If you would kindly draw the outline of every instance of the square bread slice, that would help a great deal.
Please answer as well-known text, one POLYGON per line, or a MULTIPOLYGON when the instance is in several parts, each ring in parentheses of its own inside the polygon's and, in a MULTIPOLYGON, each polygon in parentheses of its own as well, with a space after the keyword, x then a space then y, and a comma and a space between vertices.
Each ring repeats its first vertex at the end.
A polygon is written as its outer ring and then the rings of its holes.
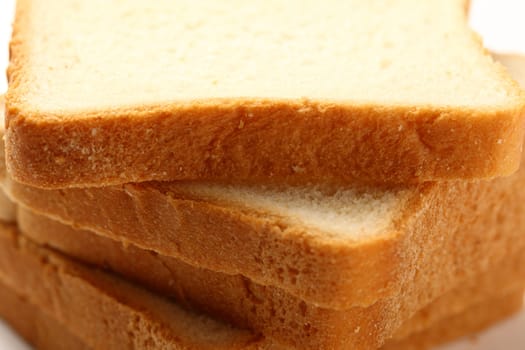
POLYGON ((176 259, 160 255, 137 247, 132 244, 124 244, 90 232, 79 230, 33 213, 21 206, 18 210, 18 222, 20 230, 25 236, 41 245, 55 249, 67 255, 91 265, 109 269, 164 295, 169 296, 180 302, 243 328, 253 329, 281 343, 300 349, 376 348, 395 333, 395 339, 399 340, 411 332, 420 331, 447 313, 460 313, 466 306, 494 296, 503 290, 493 286, 522 287, 525 283, 525 248, 522 243, 519 250, 509 250, 504 261, 495 263, 472 277, 464 277, 455 288, 451 285, 438 296, 432 291, 421 296, 409 286, 399 296, 380 300, 368 308, 356 307, 344 310, 334 310, 317 307, 301 300, 276 287, 260 285, 240 275, 229 275, 190 266, 176 259), (421 316, 408 321, 416 312, 422 309, 421 316), (453 293, 453 300, 448 296, 453 293))
MULTIPOLYGON (((17 232, 14 226, 0 223, 0 281, 25 298, 28 302, 41 308, 43 312, 67 326, 70 331, 92 348, 125 349, 134 348, 195 349, 279 349, 283 348, 269 339, 244 330, 234 328, 221 322, 210 319, 204 315, 185 310, 178 305, 115 276, 92 267, 77 262, 51 250, 33 243, 17 232)), ((523 286, 516 287, 513 283, 517 281, 514 275, 509 281, 514 286, 505 289, 506 285, 500 285, 501 289, 496 290, 495 296, 510 294, 514 291, 523 292, 523 286)), ((446 295, 452 305, 454 301, 455 294, 452 292, 446 295)), ((468 304, 468 298, 465 310, 477 303, 468 304)), ((362 346, 360 350, 377 348, 362 346)), ((518 306, 514 303, 510 303, 515 311, 518 306)), ((448 312, 440 311, 444 318, 448 312)), ((476 295, 476 287, 471 294, 476 295)), ((507 314, 511 311, 505 308, 507 314)), ((425 311, 431 313, 431 308, 425 311)))
POLYGON ((440 179, 491 178, 512 173, 518 168, 522 143, 525 97, 503 67, 494 62, 466 23, 467 0, 278 1, 254 1, 132 0, 120 2, 101 0, 20 0, 17 7, 8 73, 9 89, 7 100, 7 151, 9 168, 17 181, 40 187, 100 186, 154 180, 246 180, 252 182, 296 182, 321 181, 336 182, 412 183, 440 179))
POLYGON ((15 291, 33 305, 38 305, 46 314, 54 316, 92 349, 222 349, 226 350, 245 349, 279 349, 271 341, 249 331, 235 328, 206 316, 186 309, 179 305, 113 275, 77 262, 31 242, 17 232, 16 226, 0 223, 0 281, 15 291))
MULTIPOLYGON (((404 339, 389 342, 381 350, 421 350, 430 346, 440 344, 461 336, 469 335, 487 327, 514 313, 521 308, 523 290, 519 290, 485 300, 476 305, 471 306, 460 314, 452 314, 437 321, 427 329, 412 333, 404 339)), ((41 307, 36 306, 28 302, 27 298, 19 294, 9 287, 0 282, 0 318, 4 319, 14 330, 30 344, 41 350, 86 350, 91 349, 82 338, 74 334, 68 326, 58 321, 55 315, 50 315, 44 312, 41 307)))

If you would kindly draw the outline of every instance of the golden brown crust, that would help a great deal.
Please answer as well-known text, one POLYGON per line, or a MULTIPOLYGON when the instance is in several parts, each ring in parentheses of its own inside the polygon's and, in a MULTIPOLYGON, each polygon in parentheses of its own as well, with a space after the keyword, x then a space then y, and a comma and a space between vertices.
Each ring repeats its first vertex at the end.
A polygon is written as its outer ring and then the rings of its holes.
POLYGON ((510 174, 518 168, 523 134, 523 108, 491 113, 481 116, 469 111, 454 113, 445 110, 381 109, 379 114, 372 108, 326 108, 310 102, 293 104, 280 103, 262 104, 252 108, 247 103, 222 106, 183 109, 152 107, 122 112, 110 119, 96 114, 89 118, 57 118, 42 122, 40 117, 18 108, 8 94, 6 146, 9 169, 18 181, 38 187, 51 188, 86 186, 103 186, 132 182, 198 179, 215 180, 238 180, 287 182, 322 181, 342 183, 411 183, 435 180, 490 178, 510 174), (130 115, 143 115, 147 109, 149 118, 131 118, 130 115), (297 113, 305 108, 311 109, 312 113, 297 113), (98 130, 93 137, 92 129, 98 130))
MULTIPOLYGON (((48 114, 33 110, 24 99, 24 68, 29 59, 27 34, 31 2, 26 0, 18 3, 10 50, 11 54, 8 78, 10 87, 7 99, 7 150, 9 169, 18 181, 42 188, 58 188, 89 185, 102 186, 156 180, 209 179, 290 182, 318 181, 382 183, 412 183, 434 180, 491 178, 512 173, 517 169, 520 158, 525 110, 525 97, 505 108, 464 109, 456 107, 348 105, 326 101, 251 99, 224 99, 173 104, 124 107, 111 111, 88 111, 48 114)), ((510 80, 507 74, 501 70, 502 79, 510 80)))
POLYGON ((20 208, 18 219, 21 231, 34 241, 96 266, 106 267, 163 294, 170 296, 181 302, 244 328, 254 329, 278 341, 301 349, 338 348, 361 346, 376 347, 395 332, 397 339, 405 338, 408 334, 426 327, 450 312, 458 313, 470 305, 511 288, 522 287, 525 276, 525 257, 520 254, 506 259, 505 263, 487 267, 488 271, 469 279, 463 279, 457 288, 436 299, 422 296, 411 287, 405 289, 404 294, 386 301, 380 301, 368 308, 354 308, 346 310, 332 310, 316 307, 292 296, 275 287, 259 285, 240 275, 228 275, 190 266, 176 259, 156 254, 129 244, 125 245, 90 232, 77 230, 20 208), (432 303, 407 322, 414 313, 430 302, 432 303), (397 330, 403 322, 403 327, 397 330))
POLYGON ((460 282, 462 277, 482 271, 491 264, 503 258, 523 240, 520 228, 525 225, 521 204, 525 199, 525 193, 520 190, 525 184, 525 168, 513 176, 492 181, 429 183, 407 190, 407 201, 398 211, 398 217, 385 234, 365 242, 352 243, 347 241, 328 240, 326 233, 318 232, 296 225, 292 225, 253 209, 236 207, 227 203, 210 201, 185 193, 184 187, 173 183, 166 185, 151 183, 108 187, 60 190, 42 190, 12 182, 7 186, 8 192, 19 203, 45 215, 123 242, 128 242, 163 255, 176 257, 192 265, 230 274, 241 274, 261 284, 277 286, 310 303, 329 308, 346 309, 353 306, 368 306, 382 298, 394 295, 417 279, 419 291, 436 296, 460 282))

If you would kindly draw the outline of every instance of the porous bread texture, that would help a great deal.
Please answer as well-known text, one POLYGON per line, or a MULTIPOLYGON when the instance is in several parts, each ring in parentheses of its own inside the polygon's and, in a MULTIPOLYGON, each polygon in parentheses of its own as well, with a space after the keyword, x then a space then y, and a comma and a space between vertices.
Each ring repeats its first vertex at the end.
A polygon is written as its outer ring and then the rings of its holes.
MULTIPOLYGON (((65 324, 72 327, 72 331, 81 339, 88 339, 88 344, 93 347, 101 346, 108 348, 123 349, 133 345, 150 347, 185 348, 228 348, 223 344, 230 344, 231 348, 280 348, 267 338, 249 336, 247 332, 235 329, 183 310, 161 298, 132 285, 116 277, 76 262, 41 246, 36 245, 15 232, 14 228, 4 225, 0 229, 1 248, 0 261, 0 279, 31 302, 42 307, 44 312, 53 315, 65 324)), ((483 290, 482 295, 496 295, 500 292, 511 290, 518 285, 522 291, 522 284, 514 284, 518 278, 511 270, 504 268, 496 274, 490 274, 481 278, 495 278, 499 281, 504 276, 500 285, 501 289, 483 290)), ((471 288, 473 295, 478 296, 478 285, 467 283, 463 288, 471 288)), ((353 349, 374 349, 378 346, 358 344, 353 349)), ((445 298, 450 298, 449 302, 455 304, 455 292, 449 292, 445 298)), ((474 299, 464 299, 466 309, 474 299)), ((431 304, 425 311, 431 313, 433 308, 431 304)), ((368 334, 369 339, 376 334, 368 334)), ((330 347, 335 349, 348 347, 330 347)))
POLYGON ((351 242, 360 242, 380 236, 391 226, 399 208, 405 205, 408 191, 406 187, 381 188, 367 187, 339 187, 318 185, 300 186, 221 184, 206 182, 188 182, 182 187, 171 193, 166 185, 167 195, 177 196, 178 190, 191 197, 211 202, 225 202, 228 206, 243 207, 248 206, 255 211, 262 212, 274 217, 283 217, 291 224, 299 225, 317 232, 322 232, 324 239, 345 240, 351 242))
POLYGON ((495 63, 466 24, 466 0, 424 1, 411 0, 381 1, 291 1, 223 2, 186 0, 145 2, 136 0, 116 4, 108 1, 22 0, 18 3, 12 41, 7 104, 7 146, 9 167, 17 181, 41 187, 99 186, 152 180, 243 179, 258 182, 310 181, 408 183, 435 179, 486 178, 510 174, 517 168, 522 140, 525 96, 500 65, 495 63))
MULTIPOLYGON (((411 334, 406 338, 396 342, 390 343, 382 349, 392 350, 397 349, 404 350, 413 349, 422 350, 422 345, 435 345, 450 340, 454 337, 463 336, 486 327, 515 312, 521 307, 522 290, 486 300, 479 304, 468 308, 460 314, 441 319, 423 331, 411 334)), ((7 321, 24 339, 40 350, 68 350, 73 349, 83 350, 91 349, 79 338, 70 332, 70 328, 57 321, 54 315, 47 315, 40 308, 29 303, 26 298, 19 295, 10 288, 0 283, 0 298, 3 302, 0 306, 0 317, 7 321)))
POLYGON ((32 304, 39 305, 46 314, 55 315, 58 321, 70 327, 71 332, 84 341, 89 347, 104 349, 155 348, 172 349, 270 349, 279 348, 270 341, 245 330, 237 329, 203 315, 185 310, 176 304, 129 283, 115 276, 73 261, 34 244, 19 235, 15 227, 0 223, 0 280, 18 293, 24 296, 32 304))

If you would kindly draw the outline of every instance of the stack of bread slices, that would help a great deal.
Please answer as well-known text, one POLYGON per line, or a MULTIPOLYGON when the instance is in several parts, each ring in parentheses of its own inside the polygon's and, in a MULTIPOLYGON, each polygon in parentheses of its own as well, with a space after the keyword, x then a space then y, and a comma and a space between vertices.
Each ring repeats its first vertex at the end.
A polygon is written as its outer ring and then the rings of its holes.
MULTIPOLYGON (((466 0, 192 1, 18 0, 10 51, 1 182, 5 195, 0 204, 0 313, 30 342, 41 349, 422 349, 484 328, 518 310, 523 302, 525 271, 525 169, 518 170, 522 153, 525 95, 506 69, 489 55, 467 25, 466 0)), ((508 58, 516 79, 525 77, 523 60, 508 58)))

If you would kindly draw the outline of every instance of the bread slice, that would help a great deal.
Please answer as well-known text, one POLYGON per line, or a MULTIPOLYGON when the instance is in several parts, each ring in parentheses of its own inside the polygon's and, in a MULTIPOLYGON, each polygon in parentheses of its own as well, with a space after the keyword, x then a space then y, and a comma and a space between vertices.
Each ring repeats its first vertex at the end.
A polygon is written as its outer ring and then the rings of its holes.
POLYGON ((138 0, 117 3, 98 0, 84 2, 64 0, 20 0, 17 7, 8 73, 7 150, 9 167, 17 181, 40 187, 100 186, 152 180, 243 179, 257 182, 314 181, 407 183, 439 179, 490 178, 511 173, 518 168, 523 132, 524 96, 502 67, 494 62, 466 23, 466 0, 395 0, 385 6, 384 1, 288 1, 226 2, 185 0, 145 2, 138 0))
POLYGON ((0 280, 35 305, 41 307, 44 312, 55 316, 59 322, 68 326, 73 334, 80 338, 91 348, 106 349, 154 348, 173 349, 276 349, 270 341, 245 330, 237 329, 200 314, 185 310, 176 304, 146 291, 115 276, 73 261, 34 244, 19 235, 14 226, 0 224, 0 280))
MULTIPOLYGON (((43 312, 56 317, 58 321, 68 326, 72 333, 86 342, 88 346, 95 348, 126 349, 133 347, 143 348, 248 349, 281 348, 268 338, 264 338, 223 324, 192 312, 183 310, 175 304, 129 283, 117 277, 74 261, 50 250, 32 243, 17 233, 13 226, 0 224, 0 280, 35 305, 41 307, 43 312)), ((502 284, 496 293, 511 290, 516 287, 517 276, 513 275, 508 281, 510 285, 502 284)), ((351 348, 360 349, 374 349, 378 347, 362 344, 351 348)), ((473 288, 471 293, 475 295, 478 288, 473 288)), ((522 284, 518 290, 523 291, 522 284)), ((453 291, 449 297, 454 298, 453 291)))
POLYGON ((388 300, 381 300, 367 308, 356 307, 345 310, 330 310, 311 305, 275 287, 259 285, 240 275, 228 275, 190 266, 178 260, 141 249, 131 244, 124 245, 108 238, 72 228, 22 208, 18 209, 18 221, 21 232, 33 241, 95 266, 107 268, 162 294, 172 297, 179 302, 233 323, 239 327, 254 329, 266 336, 298 349, 349 348, 376 348, 395 332, 395 338, 400 339, 412 332, 420 331, 448 313, 459 313, 469 305, 494 296, 503 290, 493 286, 502 286, 506 288, 523 287, 525 279, 525 247, 514 253, 510 251, 504 262, 489 266, 488 270, 469 278, 463 278, 453 292, 446 293, 434 301, 435 297, 415 295, 408 287, 404 294, 388 300), (431 302, 430 306, 419 312, 417 316, 407 321, 415 313, 431 302))
MULTIPOLYGON (((492 324, 517 311, 521 307, 522 293, 520 290, 485 300, 477 305, 471 306, 460 314, 441 319, 424 331, 415 333, 400 341, 392 342, 385 346, 382 350, 392 350, 396 349, 405 350, 413 349, 422 350, 424 345, 433 345, 450 340, 454 337, 466 335, 492 324)), ((84 350, 91 349, 82 340, 71 332, 69 328, 55 319, 56 316, 44 313, 40 308, 29 303, 26 298, 19 295, 10 288, 0 283, 0 308, 0 317, 7 321, 25 340, 40 350, 68 350, 73 349, 84 350)))

